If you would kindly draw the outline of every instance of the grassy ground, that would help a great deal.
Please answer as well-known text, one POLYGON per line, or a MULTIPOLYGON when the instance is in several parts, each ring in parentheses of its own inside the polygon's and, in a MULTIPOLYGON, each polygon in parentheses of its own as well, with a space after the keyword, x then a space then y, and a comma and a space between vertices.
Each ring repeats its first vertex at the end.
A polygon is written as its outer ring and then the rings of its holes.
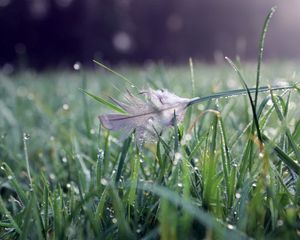
MULTIPOLYGON (((131 87, 113 75, 100 69, 96 71, 53 72, 38 74, 29 71, 9 76, 0 74, 0 196, 0 239, 202 239, 240 239, 244 238, 299 239, 300 231, 300 182, 297 177, 299 167, 300 113, 297 104, 300 99, 297 91, 275 93, 272 99, 270 93, 259 94, 257 111, 264 144, 259 141, 253 127, 253 116, 247 95, 204 103, 193 107, 186 115, 184 123, 167 131, 156 143, 148 143, 140 150, 133 139, 119 140, 120 133, 110 132, 100 127, 97 116, 110 110, 77 90, 82 88, 102 97, 113 96, 122 101, 122 92, 131 87)), ((192 85, 189 67, 148 66, 143 69, 128 67, 119 68, 118 71, 127 77, 140 89, 150 86, 164 87, 180 96, 189 97, 209 95, 214 92, 240 88, 239 80, 230 66, 226 65, 215 66, 196 64, 194 68, 195 89, 192 85)), ((296 81, 300 65, 292 62, 267 64, 263 66, 261 86, 280 80, 296 81)), ((250 87, 255 85, 255 66, 249 64, 241 68, 250 87)))

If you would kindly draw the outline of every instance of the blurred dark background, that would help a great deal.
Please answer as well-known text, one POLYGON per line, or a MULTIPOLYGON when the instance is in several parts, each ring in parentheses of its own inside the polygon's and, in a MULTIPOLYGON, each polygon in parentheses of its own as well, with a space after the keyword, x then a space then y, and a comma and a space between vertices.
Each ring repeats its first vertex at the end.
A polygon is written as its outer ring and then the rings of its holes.
POLYGON ((142 64, 148 61, 164 61, 170 63, 186 63, 189 57, 202 61, 215 62, 222 61, 224 55, 232 57, 238 55, 244 59, 256 59, 257 46, 264 19, 271 7, 277 5, 278 9, 272 20, 266 43, 266 57, 280 59, 300 58, 300 13, 300 0, 281 1, 261 0, 128 0, 0 0, 0 67, 8 69, 23 67, 29 67, 39 69, 62 67, 70 67, 77 61, 90 66, 94 58, 111 64, 122 63, 142 64))

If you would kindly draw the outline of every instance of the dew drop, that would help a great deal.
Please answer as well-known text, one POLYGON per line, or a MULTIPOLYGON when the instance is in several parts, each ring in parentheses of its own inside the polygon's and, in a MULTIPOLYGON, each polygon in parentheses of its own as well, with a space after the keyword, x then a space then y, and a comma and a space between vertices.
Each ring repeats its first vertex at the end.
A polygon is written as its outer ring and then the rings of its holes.
POLYGON ((228 229, 232 230, 236 228, 232 225, 230 224, 227 225, 228 229))
POLYGON ((69 105, 65 103, 65 105, 64 103, 62 107, 64 111, 68 111, 69 109, 69 105))
POLYGON ((190 134, 186 134, 185 136, 185 140, 188 141, 192 140, 192 136, 190 134))
POLYGON ((90 134, 93 135, 97 132, 96 131, 95 129, 90 129, 90 134))
POLYGON ((283 226, 284 224, 283 220, 278 220, 277 223, 278 228, 279 226, 283 226))
POLYGON ((26 133, 23 133, 23 138, 25 141, 30 139, 30 134, 26 133))
POLYGON ((179 188, 183 187, 183 184, 181 183, 176 184, 179 186, 177 187, 181 187, 179 188))
POLYGON ((12 180, 14 178, 10 175, 7 176, 8 180, 12 180))
POLYGON ((51 173, 50 173, 49 177, 51 180, 55 180, 56 178, 55 174, 51 173))
POLYGON ((63 163, 67 163, 68 161, 66 157, 63 157, 62 160, 63 163))
POLYGON ((98 148, 97 156, 97 160, 100 161, 102 161, 104 158, 104 151, 102 149, 98 148))
POLYGON ((109 183, 108 182, 106 179, 102 178, 100 181, 101 184, 105 186, 109 183))
POLYGON ((182 154, 178 152, 176 152, 175 155, 175 161, 179 161, 182 157, 182 154))
POLYGON ((115 218, 113 218, 112 221, 115 225, 117 223, 117 219, 115 218))
POLYGON ((239 199, 241 198, 241 194, 240 193, 236 193, 235 196, 238 200, 239 199))

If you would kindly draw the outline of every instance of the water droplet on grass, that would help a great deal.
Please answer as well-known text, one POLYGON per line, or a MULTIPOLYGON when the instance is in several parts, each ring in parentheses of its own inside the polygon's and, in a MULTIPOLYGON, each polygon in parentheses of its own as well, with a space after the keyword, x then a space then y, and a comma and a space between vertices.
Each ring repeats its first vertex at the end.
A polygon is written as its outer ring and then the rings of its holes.
POLYGON ((93 135, 97 132, 96 131, 95 129, 90 129, 90 134, 93 135))
POLYGON ((56 178, 55 174, 51 173, 50 173, 49 177, 51 180, 55 180, 56 178))
POLYGON ((12 180, 14 178, 10 175, 7 176, 8 180, 12 180))
POLYGON ((104 158, 104 151, 102 149, 98 148, 97 156, 97 160, 100 161, 102 161, 104 158))
POLYGON ((227 228, 231 230, 235 229, 235 226, 234 226, 230 224, 229 225, 228 223, 227 228))
POLYGON ((106 179, 102 178, 100 181, 101 184, 105 186, 109 183, 108 182, 106 179))
POLYGON ((238 199, 242 198, 241 197, 241 194, 240 193, 236 193, 235 197, 238 199))
POLYGON ((64 103, 62 107, 64 111, 68 111, 69 109, 69 105, 65 103, 65 105, 64 103))
POLYGON ((115 218, 113 218, 112 221, 115 225, 117 223, 117 219, 115 218))
POLYGON ((175 161, 177 161, 177 162, 182 158, 182 154, 178 152, 176 152, 175 155, 175 161))
POLYGON ((279 226, 283 226, 284 224, 283 220, 278 220, 277 223, 278 228, 279 226))
POLYGON ((23 138, 25 141, 30 139, 30 134, 26 133, 23 133, 23 138))

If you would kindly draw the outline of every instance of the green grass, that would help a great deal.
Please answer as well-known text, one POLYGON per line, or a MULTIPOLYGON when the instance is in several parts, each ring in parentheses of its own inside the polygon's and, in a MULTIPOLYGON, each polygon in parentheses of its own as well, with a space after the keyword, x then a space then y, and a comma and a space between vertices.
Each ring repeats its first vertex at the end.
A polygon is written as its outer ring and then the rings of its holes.
MULTIPOLYGON (((297 91, 258 94, 256 113, 264 146, 260 143, 253 125, 253 113, 247 96, 242 96, 205 102, 193 107, 192 113, 187 113, 184 123, 170 129, 155 143, 148 143, 140 150, 131 137, 123 142, 118 139, 121 133, 109 132, 99 126, 97 115, 112 111, 78 90, 85 89, 99 97, 113 96, 122 101, 122 93, 131 86, 112 74, 101 70, 96 72, 53 72, 38 74, 28 71, 9 76, 0 74, 0 188, 0 239, 199 239, 203 238, 222 239, 260 238, 277 239, 298 239, 300 231, 300 180, 290 178, 297 173, 300 163, 299 155, 300 129, 300 112, 297 107, 300 97, 297 91)), ((189 65, 176 67, 153 65, 144 68, 122 67, 117 70, 129 79, 139 90, 148 86, 164 87, 180 96, 188 97, 209 95, 214 92, 241 88, 238 77, 229 65, 207 65, 194 63, 194 89, 193 91, 189 65)), ((263 65, 260 86, 273 83, 277 80, 294 81, 300 65, 294 62, 274 62, 263 65)), ((254 64, 242 65, 242 72, 248 87, 256 87, 256 68, 254 64)))

